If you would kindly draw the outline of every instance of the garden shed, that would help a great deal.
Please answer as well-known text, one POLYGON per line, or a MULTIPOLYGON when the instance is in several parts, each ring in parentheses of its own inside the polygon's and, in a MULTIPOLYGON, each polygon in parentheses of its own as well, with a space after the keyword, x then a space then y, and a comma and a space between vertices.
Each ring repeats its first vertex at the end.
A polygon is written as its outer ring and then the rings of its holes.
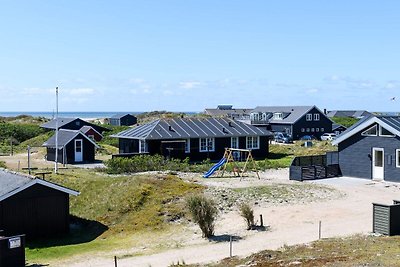
POLYGON ((130 114, 117 114, 109 118, 109 121, 110 125, 119 126, 131 126, 136 124, 137 122, 137 118, 134 116, 130 114))
POLYGON ((35 238, 47 236, 54 236, 68 233, 69 229, 69 195, 78 196, 79 192, 48 181, 43 180, 35 177, 9 171, 4 169, 0 169, 0 229, 4 230, 4 234, 8 236, 12 235, 25 234, 27 238, 35 238))

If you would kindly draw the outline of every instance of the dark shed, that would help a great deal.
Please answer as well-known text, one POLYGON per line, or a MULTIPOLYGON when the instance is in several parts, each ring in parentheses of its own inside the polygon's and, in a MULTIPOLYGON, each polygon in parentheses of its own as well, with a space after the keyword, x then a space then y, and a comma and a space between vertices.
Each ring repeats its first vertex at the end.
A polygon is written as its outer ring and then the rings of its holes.
POLYGON ((83 126, 80 130, 80 131, 93 140, 97 142, 101 141, 103 137, 103 135, 97 131, 97 130, 90 126, 83 126))
POLYGON ((234 148, 251 149, 253 157, 257 159, 263 159, 267 157, 269 148, 268 140, 273 134, 265 129, 255 127, 238 121, 226 118, 176 118, 174 119, 161 119, 126 130, 115 135, 113 137, 119 138, 119 146, 120 154, 137 154, 146 153, 151 155, 156 154, 181 159, 189 158, 191 162, 201 161, 208 158, 214 161, 221 159, 227 147, 234 148))
POLYGON ((0 229, 4 230, 6 235, 26 234, 27 238, 33 238, 47 236, 51 236, 68 233, 69 229, 69 195, 78 196, 79 192, 67 188, 38 178, 8 171, 0 168, 0 229))
POLYGON ((130 114, 117 114, 109 118, 109 121, 110 125, 119 126, 131 126, 136 124, 137 122, 137 118, 134 116, 130 114))
MULTIPOLYGON (((58 133, 58 156, 57 161, 64 164, 83 163, 81 162, 90 163, 95 161, 95 149, 99 147, 94 141, 80 131, 78 130, 67 130, 61 129, 58 133)), ((47 160, 51 161, 55 161, 56 139, 54 135, 42 145, 47 148, 47 160)))

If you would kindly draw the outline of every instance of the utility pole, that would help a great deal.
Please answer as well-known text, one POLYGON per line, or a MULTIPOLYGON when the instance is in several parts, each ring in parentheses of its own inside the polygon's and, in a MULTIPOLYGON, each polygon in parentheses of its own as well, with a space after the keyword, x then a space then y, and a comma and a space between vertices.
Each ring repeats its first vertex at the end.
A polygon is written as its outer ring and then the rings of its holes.
POLYGON ((55 118, 56 122, 55 131, 56 129, 55 138, 55 164, 54 171, 56 175, 58 172, 58 87, 56 87, 56 114, 55 118))

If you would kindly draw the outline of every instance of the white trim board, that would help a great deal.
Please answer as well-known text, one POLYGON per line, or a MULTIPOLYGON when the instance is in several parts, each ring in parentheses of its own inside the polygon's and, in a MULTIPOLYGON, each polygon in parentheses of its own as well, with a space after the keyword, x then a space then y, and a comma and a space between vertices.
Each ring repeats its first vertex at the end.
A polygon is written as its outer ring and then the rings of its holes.
POLYGON ((71 195, 77 196, 81 193, 80 192, 61 186, 38 178, 34 178, 29 182, 20 187, 13 190, 0 197, 0 202, 24 190, 36 184, 39 184, 44 186, 49 187, 62 192, 67 193, 71 195))
POLYGON ((383 127, 394 134, 398 136, 400 136, 400 131, 399 131, 381 120, 377 117, 371 117, 365 121, 349 131, 345 131, 340 135, 333 141, 332 142, 333 145, 337 145, 343 141, 357 133, 362 130, 370 126, 375 123, 383 127))

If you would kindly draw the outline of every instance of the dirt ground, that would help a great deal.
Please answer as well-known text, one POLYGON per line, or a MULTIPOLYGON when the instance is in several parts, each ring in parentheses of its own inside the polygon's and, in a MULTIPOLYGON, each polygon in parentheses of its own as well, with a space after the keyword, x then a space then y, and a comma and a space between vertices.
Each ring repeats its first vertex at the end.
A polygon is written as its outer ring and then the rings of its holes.
MULTIPOLYGON (((370 233, 372 228, 372 202, 391 204, 393 199, 400 199, 400 184, 385 182, 375 182, 368 180, 343 177, 310 182, 306 183, 321 185, 336 189, 324 199, 319 199, 312 201, 299 201, 299 203, 277 203, 263 202, 255 203, 254 207, 256 218, 262 213, 266 230, 258 230, 246 231, 244 222, 235 210, 222 213, 218 219, 216 226, 215 239, 210 241, 201 238, 201 233, 195 224, 190 225, 184 236, 172 235, 171 240, 180 240, 181 248, 169 250, 153 254, 147 254, 145 250, 142 256, 126 257, 118 260, 118 266, 167 266, 177 262, 194 263, 207 263, 217 261, 229 256, 229 236, 233 236, 234 241, 232 247, 233 255, 243 257, 264 249, 277 249, 283 246, 310 242, 317 239, 319 234, 319 220, 322 226, 321 230, 322 238, 329 237, 346 236, 358 233, 370 233)), ((275 184, 296 184, 300 182, 288 181, 288 169, 272 170, 262 173, 260 180, 249 177, 243 180, 226 178, 202 179, 200 175, 188 174, 181 174, 183 178, 217 188, 231 188, 250 187, 275 184)), ((71 259, 67 262, 58 264, 62 266, 114 266, 113 258, 103 258, 92 257, 83 259, 71 259)))

